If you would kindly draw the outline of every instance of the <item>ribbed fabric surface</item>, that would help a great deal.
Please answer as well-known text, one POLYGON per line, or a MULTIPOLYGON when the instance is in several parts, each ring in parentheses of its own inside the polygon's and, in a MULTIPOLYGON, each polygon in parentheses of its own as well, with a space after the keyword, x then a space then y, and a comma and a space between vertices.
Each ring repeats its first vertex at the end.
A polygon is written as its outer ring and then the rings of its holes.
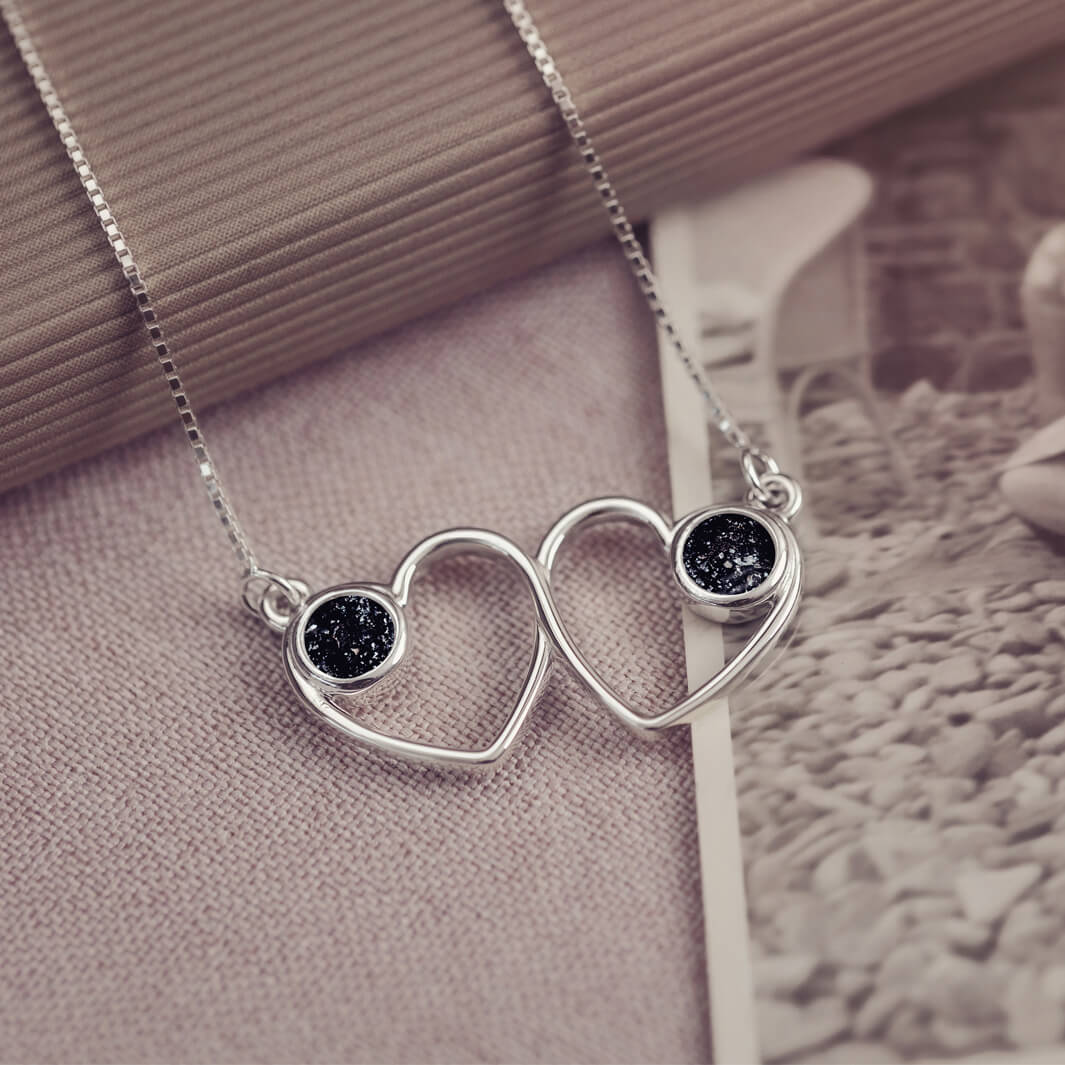
MULTIPOLYGON (((25 0, 26 20, 154 296, 195 404, 208 404, 330 353, 596 238, 608 225, 543 86, 501 8, 491 0, 392 0, 387 4, 261 0, 252 6, 225 0, 133 5, 113 0, 25 0)), ((722 185, 1065 35, 1065 6, 1058 0, 718 0, 619 5, 608 0, 538 0, 533 10, 635 218, 693 186, 722 185)), ((10 40, 0 35, 0 227, 6 248, 0 267, 0 489, 140 433, 174 414, 106 243, 10 40)))
MULTIPOLYGON (((623 730, 558 664, 512 760, 490 777, 435 773, 372 758, 311 719, 286 684, 277 639, 238 605, 239 574, 189 461, 174 426, 9 494, 0 515, 5 602, 0 647, 0 1061, 14 1063, 705 1062, 709 1052, 698 855, 687 729, 648 743, 623 730)), ((613 246, 598 246, 361 347, 359 351, 225 405, 208 417, 263 562, 322 586, 346 580, 385 580, 410 546, 433 531, 461 523, 497 528, 530 551, 559 514, 584 498, 624 491, 664 508, 669 497, 653 326, 613 246)), ((411 658, 358 711, 379 727, 438 742, 485 742, 502 723, 532 650, 533 604, 520 582, 496 563, 454 558, 417 579, 411 599, 411 658)), ((590 530, 567 546, 556 576, 561 606, 591 660, 625 692, 654 707, 678 696, 685 686, 679 611, 664 555, 652 536, 618 526, 590 530)))

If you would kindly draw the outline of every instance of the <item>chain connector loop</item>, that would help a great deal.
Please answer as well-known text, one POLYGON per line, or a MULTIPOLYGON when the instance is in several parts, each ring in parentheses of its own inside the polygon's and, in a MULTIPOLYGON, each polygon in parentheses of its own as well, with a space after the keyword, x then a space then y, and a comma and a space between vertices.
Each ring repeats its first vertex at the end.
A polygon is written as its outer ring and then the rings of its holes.
POLYGON ((310 590, 307 583, 297 578, 289 578, 257 568, 247 575, 242 585, 242 600, 246 608, 275 632, 284 632, 291 618, 307 599, 310 590))
POLYGON ((765 506, 770 506, 774 498, 766 484, 766 479, 771 476, 779 476, 781 472, 779 465, 772 457, 753 445, 742 448, 740 459, 742 471, 755 500, 765 506))
POLYGON ((747 493, 747 501, 772 512, 784 521, 789 521, 802 509, 803 495, 799 482, 785 473, 771 471, 760 474, 761 491, 765 494, 764 499, 752 484, 747 493))

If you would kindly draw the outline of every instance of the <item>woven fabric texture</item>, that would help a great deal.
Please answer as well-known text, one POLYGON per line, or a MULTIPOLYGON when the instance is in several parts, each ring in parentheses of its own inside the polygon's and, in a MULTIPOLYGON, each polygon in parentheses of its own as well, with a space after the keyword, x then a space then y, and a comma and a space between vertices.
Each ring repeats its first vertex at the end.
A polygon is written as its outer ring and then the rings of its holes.
MULTIPOLYGON (((283 677, 277 639, 237 606, 238 571, 175 425, 8 493, 0 507, 0 558, 5 588, 0 665, 0 1054, 6 1062, 309 1061, 697 1061, 709 1058, 698 863, 687 730, 651 743, 632 737, 605 715, 558 665, 515 758, 487 779, 389 765, 355 749, 301 712, 283 677)), ((351 579, 383 580, 417 539, 449 524, 479 524, 509 534, 530 551, 561 512, 591 495, 627 493, 669 509, 656 348, 648 315, 615 247, 600 245, 216 409, 207 419, 218 458, 265 563, 323 585, 351 579)), ((409 734, 457 742, 498 728, 531 649, 531 602, 504 568, 454 559, 414 585, 413 663, 371 701, 368 719, 409 734)), ((558 573, 561 602, 594 661, 624 689, 655 703, 684 689, 679 612, 656 541, 626 527, 592 529, 564 553, 558 573)))
MULTIPOLYGON (((116 0, 23 0, 28 24, 150 287, 196 404, 213 403, 590 242, 608 225, 565 132, 520 42, 495 0, 390 0, 388 4, 258 0, 253 8, 227 0, 135 5, 116 0)), ((718 0, 619 5, 608 0, 538 0, 533 9, 634 218, 694 187, 721 186, 1065 36, 1065 8, 1059 0, 718 0)), ((6 252, 0 265, 0 490, 159 426, 173 414, 109 250, 10 40, 0 33, 0 228, 6 252)))

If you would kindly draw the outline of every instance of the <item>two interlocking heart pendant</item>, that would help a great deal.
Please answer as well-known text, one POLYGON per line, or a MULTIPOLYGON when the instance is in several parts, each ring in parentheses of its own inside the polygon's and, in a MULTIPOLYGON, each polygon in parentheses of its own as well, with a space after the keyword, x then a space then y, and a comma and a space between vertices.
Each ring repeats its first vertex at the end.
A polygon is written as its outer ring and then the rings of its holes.
POLYGON ((782 637, 794 615, 801 595, 802 561, 793 532, 778 514, 753 505, 705 507, 673 524, 650 505, 616 496, 582 503, 565 514, 547 533, 534 560, 507 538, 484 529, 458 528, 436 533, 421 542, 400 562, 390 586, 361 582, 332 587, 302 598, 297 610, 266 617, 283 635, 283 659, 287 675, 303 703, 322 720, 356 742, 401 759, 468 768, 492 766, 512 750, 546 682, 553 655, 559 654, 598 701, 632 730, 648 734, 690 721, 711 701, 724 695, 759 663, 782 637), (536 639, 527 674, 505 725, 490 745, 477 750, 442 746, 394 736, 360 723, 349 698, 379 683, 405 659, 409 643, 405 613, 415 576, 429 561, 456 554, 484 554, 501 557, 516 568, 530 592, 537 614, 536 639), (550 579, 562 545, 578 528, 609 521, 635 522, 651 528, 669 557, 673 576, 691 610, 719 623, 763 620, 737 654, 704 683, 669 709, 644 714, 634 709, 601 676, 576 645, 555 603, 550 579))

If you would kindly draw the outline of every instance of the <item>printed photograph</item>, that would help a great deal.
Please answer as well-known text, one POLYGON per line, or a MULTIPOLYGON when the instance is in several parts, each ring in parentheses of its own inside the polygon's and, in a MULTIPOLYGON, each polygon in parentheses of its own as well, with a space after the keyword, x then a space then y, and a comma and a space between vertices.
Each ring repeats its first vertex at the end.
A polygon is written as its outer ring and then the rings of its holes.
MULTIPOLYGON (((760 426, 762 440, 803 476, 807 503, 798 531, 807 555, 806 592, 791 643, 759 680, 730 699, 759 1041, 766 1062, 1061 1061, 1065 1059, 1065 223, 1065 185, 1038 181, 1032 159, 1065 130, 1065 53, 1008 73, 979 88, 903 115, 835 146, 830 156, 789 167, 722 199, 692 206, 689 226, 700 304, 701 354, 726 400, 760 426), (756 234, 737 255, 735 236, 746 225, 756 234)), ((715 495, 732 499, 744 489, 724 448, 713 451, 715 495)))

